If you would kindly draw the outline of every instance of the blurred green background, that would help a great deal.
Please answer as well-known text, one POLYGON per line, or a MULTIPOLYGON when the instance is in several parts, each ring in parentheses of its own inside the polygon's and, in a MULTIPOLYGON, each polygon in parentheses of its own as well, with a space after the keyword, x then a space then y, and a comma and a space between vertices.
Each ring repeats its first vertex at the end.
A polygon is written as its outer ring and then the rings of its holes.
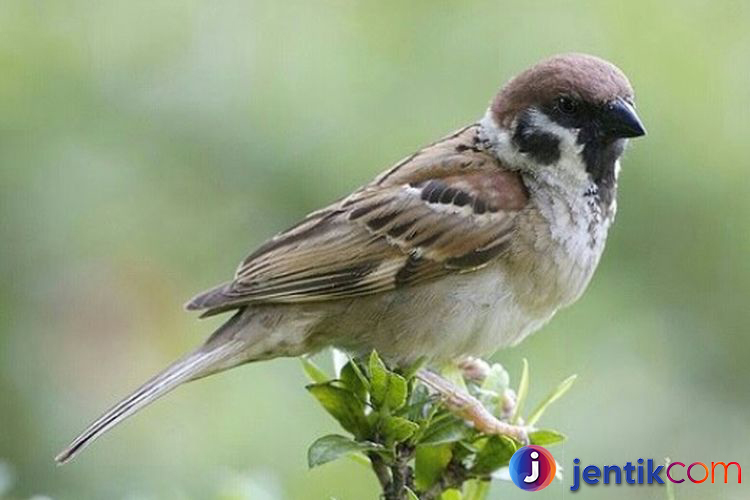
MULTIPOLYGON (((641 457, 685 462, 738 461, 750 471, 750 401, 749 380, 750 196, 748 141, 750 134, 750 4, 742 1, 517 2, 289 1, 2 1, 0 12, 0 497, 21 500, 40 494, 57 499, 375 499, 376 483, 368 469, 344 460, 308 472, 304 455, 310 442, 337 427, 303 388, 305 380, 296 359, 251 365, 183 388, 103 438, 71 465, 58 469, 51 459, 92 417, 201 339, 221 320, 198 321, 180 307, 192 294, 230 277, 235 265, 253 247, 308 212, 348 192, 412 150, 480 116, 499 84, 540 58, 562 51, 586 51, 613 60, 631 77, 649 136, 632 144, 624 163, 617 221, 599 271, 582 300, 525 343, 495 356, 517 378, 522 356, 530 358, 533 402, 570 372, 581 376, 571 392, 545 415, 543 423, 569 433, 568 443, 551 451, 567 469, 575 456, 585 464, 623 464, 641 457)), ((677 499, 747 499, 747 485, 676 484, 677 499)), ((578 498, 666 498, 664 487, 583 487, 578 498)), ((493 485, 492 499, 525 498, 511 483, 493 485)), ((554 483, 534 498, 556 498, 569 493, 570 480, 554 483)))

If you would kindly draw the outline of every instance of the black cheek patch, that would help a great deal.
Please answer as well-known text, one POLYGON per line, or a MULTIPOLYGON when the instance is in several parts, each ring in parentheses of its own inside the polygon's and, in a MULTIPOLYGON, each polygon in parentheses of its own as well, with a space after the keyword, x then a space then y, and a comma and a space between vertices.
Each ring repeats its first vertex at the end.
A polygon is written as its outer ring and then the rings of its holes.
POLYGON ((555 135, 551 133, 533 129, 530 123, 530 116, 525 114, 519 120, 512 139, 520 152, 527 154, 535 161, 545 165, 549 165, 558 161, 560 157, 560 139, 555 135))
POLYGON ((560 141, 558 137, 552 134, 544 132, 535 132, 525 138, 524 143, 519 150, 530 155, 537 162, 547 165, 557 162, 560 157, 560 141))

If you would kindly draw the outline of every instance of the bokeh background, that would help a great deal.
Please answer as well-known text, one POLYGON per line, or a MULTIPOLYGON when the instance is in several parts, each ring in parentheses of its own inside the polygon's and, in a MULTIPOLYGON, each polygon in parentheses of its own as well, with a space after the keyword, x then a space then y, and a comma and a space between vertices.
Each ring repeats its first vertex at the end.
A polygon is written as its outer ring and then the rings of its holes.
MULTIPOLYGON (((562 51, 587 51, 613 60, 631 76, 649 136, 632 144, 624 163, 618 218, 599 272, 581 301, 524 344, 495 356, 516 376, 524 356, 532 366, 532 402, 572 372, 581 375, 573 390, 547 413, 542 423, 566 431, 570 441, 552 452, 569 469, 575 456, 586 463, 603 464, 667 457, 687 463, 735 460, 750 468, 749 320, 750 272, 750 194, 748 140, 750 134, 750 4, 742 1, 515 2, 291 1, 2 1, 0 12, 0 498, 19 499, 42 496, 58 499, 375 499, 376 483, 367 469, 344 460, 308 472, 304 455, 310 442, 337 427, 303 389, 305 381, 297 360, 283 360, 244 367, 182 388, 104 438, 68 467, 57 468, 51 459, 92 417, 180 354, 200 342, 220 320, 199 321, 180 307, 192 294, 230 277, 236 263, 253 247, 308 212, 348 192, 416 148, 480 116, 499 84, 538 59, 562 51)), ((676 488, 677 499, 748 499, 747 486, 686 482, 676 488)), ((667 498, 663 486, 583 487, 578 498, 667 498)), ((537 494, 537 499, 570 495, 568 478, 537 494)), ((523 497, 511 483, 493 485, 492 499, 523 497)))

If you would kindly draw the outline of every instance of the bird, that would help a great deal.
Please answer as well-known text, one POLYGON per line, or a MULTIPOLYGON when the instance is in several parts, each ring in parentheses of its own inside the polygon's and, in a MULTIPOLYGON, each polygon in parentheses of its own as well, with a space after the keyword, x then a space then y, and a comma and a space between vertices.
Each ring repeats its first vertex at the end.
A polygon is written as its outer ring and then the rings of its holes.
POLYGON ((590 54, 570 53, 550 56, 518 74, 501 87, 480 119, 416 151, 347 196, 304 217, 298 224, 272 237, 242 261, 231 280, 196 296, 185 305, 189 311, 202 311, 201 317, 233 313, 199 348, 177 360, 94 421, 55 459, 59 463, 68 462, 97 437, 181 384, 250 362, 307 355, 331 346, 360 357, 374 350, 392 366, 404 366, 421 359, 431 366, 484 356, 514 345, 542 327, 559 310, 574 303, 584 292, 601 258, 615 214, 620 161, 629 140, 647 133, 635 109, 634 91, 626 75, 612 63, 590 54))

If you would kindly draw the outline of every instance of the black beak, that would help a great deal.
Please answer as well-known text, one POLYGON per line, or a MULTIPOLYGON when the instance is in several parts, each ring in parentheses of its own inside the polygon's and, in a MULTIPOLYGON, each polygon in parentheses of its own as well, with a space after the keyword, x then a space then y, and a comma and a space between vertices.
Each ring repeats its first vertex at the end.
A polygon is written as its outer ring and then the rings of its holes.
POLYGON ((611 137, 622 138, 629 138, 644 136, 647 132, 635 111, 633 105, 622 99, 618 98, 606 104, 606 109, 604 113, 603 126, 605 134, 611 137))

